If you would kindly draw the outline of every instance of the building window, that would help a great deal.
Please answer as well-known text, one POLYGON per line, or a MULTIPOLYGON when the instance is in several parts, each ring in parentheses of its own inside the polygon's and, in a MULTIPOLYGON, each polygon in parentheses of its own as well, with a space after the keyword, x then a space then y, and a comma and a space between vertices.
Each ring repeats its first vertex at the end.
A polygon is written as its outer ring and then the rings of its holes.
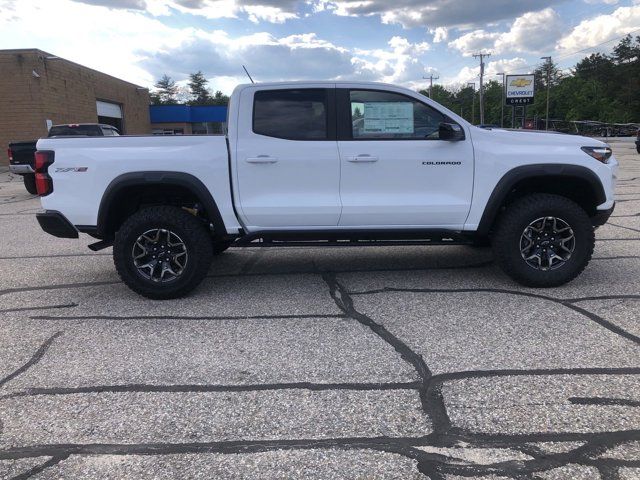
POLYGON ((224 133, 225 129, 225 122, 197 122, 192 124, 192 134, 220 134, 224 133))
POLYGON ((183 135, 184 133, 184 129, 180 128, 181 129, 176 129, 167 128, 163 129, 153 129, 152 134, 155 135, 183 135))

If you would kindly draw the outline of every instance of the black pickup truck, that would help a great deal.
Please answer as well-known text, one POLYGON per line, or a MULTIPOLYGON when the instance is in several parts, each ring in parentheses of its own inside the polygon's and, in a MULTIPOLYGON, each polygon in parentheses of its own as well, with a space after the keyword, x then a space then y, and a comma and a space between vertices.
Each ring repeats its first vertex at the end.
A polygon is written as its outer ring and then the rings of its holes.
MULTIPOLYGON (((34 155, 36 151, 36 141, 16 142, 10 143, 8 147, 9 166, 12 173, 22 175, 25 187, 29 193, 33 194, 37 193, 36 189, 34 167, 34 155)), ((47 137, 72 136, 120 136, 119 131, 115 127, 105 124, 85 123, 87 124, 71 124, 55 125, 50 128, 47 137)))

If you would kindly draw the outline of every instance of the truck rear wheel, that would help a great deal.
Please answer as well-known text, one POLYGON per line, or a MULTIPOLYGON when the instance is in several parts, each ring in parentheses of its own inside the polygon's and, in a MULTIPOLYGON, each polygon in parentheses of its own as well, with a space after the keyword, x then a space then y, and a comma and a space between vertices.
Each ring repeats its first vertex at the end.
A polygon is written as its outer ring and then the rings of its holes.
POLYGON ((135 292, 152 299, 169 299, 184 296, 198 286, 207 273, 213 256, 211 237, 204 223, 189 213, 177 207, 162 206, 145 208, 137 212, 127 219, 116 234, 113 249, 113 257, 117 272, 125 284, 135 292))
POLYGON ((571 281, 585 269, 591 258, 594 248, 595 240, 594 229, 588 216, 582 208, 570 199, 552 194, 532 194, 516 201, 508 207, 500 219, 492 239, 493 247, 497 262, 508 275, 521 284, 530 287, 555 287, 571 281))
POLYGON ((35 174, 24 174, 23 177, 24 186, 28 192, 29 193, 33 195, 37 194, 37 191, 35 179, 35 174))

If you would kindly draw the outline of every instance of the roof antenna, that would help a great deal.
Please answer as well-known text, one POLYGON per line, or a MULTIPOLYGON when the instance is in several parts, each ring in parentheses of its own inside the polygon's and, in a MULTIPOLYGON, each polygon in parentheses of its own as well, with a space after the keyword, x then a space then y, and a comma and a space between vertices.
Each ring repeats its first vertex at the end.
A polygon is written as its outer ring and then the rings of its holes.
POLYGON ((252 84, 254 84, 255 83, 248 71, 246 67, 243 64, 242 66, 246 74, 249 78, 252 84))

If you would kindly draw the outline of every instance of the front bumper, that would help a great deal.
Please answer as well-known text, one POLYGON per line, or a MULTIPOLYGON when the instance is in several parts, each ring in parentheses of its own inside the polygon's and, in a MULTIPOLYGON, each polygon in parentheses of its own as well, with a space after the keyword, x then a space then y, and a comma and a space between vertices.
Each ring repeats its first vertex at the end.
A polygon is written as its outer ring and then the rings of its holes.
POLYGON ((598 227, 604 225, 608 220, 615 208, 615 202, 612 207, 608 209, 604 210, 598 210, 595 215, 591 217, 592 224, 594 227, 598 227))
POLYGON ((24 175, 25 174, 35 173, 33 169, 30 165, 26 164, 9 164, 9 169, 11 173, 24 175))
POLYGON ((36 213, 36 217, 41 227, 45 232, 57 237, 64 238, 79 238, 78 230, 71 224, 67 218, 58 211, 50 210, 36 213))

